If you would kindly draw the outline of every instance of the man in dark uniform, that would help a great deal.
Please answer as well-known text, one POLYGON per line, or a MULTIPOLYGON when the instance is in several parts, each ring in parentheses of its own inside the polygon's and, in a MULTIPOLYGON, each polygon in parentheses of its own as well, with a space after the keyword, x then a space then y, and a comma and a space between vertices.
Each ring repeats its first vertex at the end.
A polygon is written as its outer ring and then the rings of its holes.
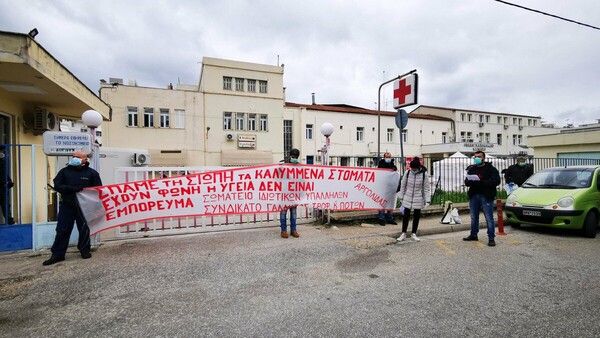
MULTIPOLYGON (((396 225, 397 223, 395 221, 391 210, 380 210, 378 213, 379 224, 383 226, 387 224, 391 224, 396 225)), ((392 169, 397 172, 397 168, 390 154, 392 153, 386 152, 383 159, 380 160, 378 164, 378 168, 383 168, 392 169)))
POLYGON ((76 223, 79 233, 78 245, 77 246, 83 259, 91 258, 90 230, 84 218, 76 197, 76 193, 88 187, 101 186, 102 184, 99 174, 96 170, 89 168, 89 165, 86 154, 82 152, 75 152, 68 165, 64 168, 60 170, 54 179, 54 189, 61 194, 61 198, 55 240, 51 250, 52 256, 47 260, 43 262, 43 265, 51 265, 64 260, 74 223, 76 223))
POLYGON ((11 206, 10 199, 10 194, 9 190, 14 186, 14 184, 10 177, 9 172, 10 172, 9 163, 6 157, 6 146, 2 145, 0 148, 0 206, 2 213, 4 217, 4 224, 14 224, 15 222, 12 216, 11 206))

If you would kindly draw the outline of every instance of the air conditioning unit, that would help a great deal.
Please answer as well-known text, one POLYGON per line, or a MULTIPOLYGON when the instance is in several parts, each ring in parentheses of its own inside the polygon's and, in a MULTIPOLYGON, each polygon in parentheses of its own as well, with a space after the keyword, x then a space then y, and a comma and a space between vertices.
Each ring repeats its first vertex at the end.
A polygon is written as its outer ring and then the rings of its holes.
POLYGON ((235 139, 235 135, 230 133, 228 134, 226 134, 226 140, 229 141, 233 141, 235 139))
POLYGON ((519 126, 519 130, 523 130, 523 126, 519 126))
POLYGON ((34 113, 34 118, 33 129, 41 131, 56 131, 60 129, 60 121, 58 115, 52 112, 48 112, 46 109, 36 109, 34 113))
POLYGON ((483 122, 479 122, 479 127, 483 127, 484 125, 484 123, 483 122))
POLYGON ((504 125, 504 129, 508 129, 510 127, 508 125, 504 125))
POLYGON ((145 154, 138 153, 134 153, 132 160, 134 166, 141 166, 149 164, 149 155, 145 154))

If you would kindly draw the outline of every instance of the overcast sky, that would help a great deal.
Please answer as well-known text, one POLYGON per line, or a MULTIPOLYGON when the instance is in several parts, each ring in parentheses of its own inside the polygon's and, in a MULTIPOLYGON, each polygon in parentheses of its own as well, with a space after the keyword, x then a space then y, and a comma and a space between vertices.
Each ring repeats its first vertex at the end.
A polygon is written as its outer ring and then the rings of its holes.
MULTIPOLYGON (((99 79, 113 77, 135 79, 140 86, 164 87, 170 83, 197 84, 203 56, 275 65, 285 64, 284 84, 289 102, 310 103, 314 91, 317 103, 340 103, 376 109, 378 87, 381 83, 416 68, 419 75, 419 104, 540 116, 548 122, 582 124, 600 119, 600 31, 503 4, 493 0, 386 0, 379 1, 307 0, 297 1, 275 0, 186 0, 154 1, 80 0, 74 1, 0 0, 0 30, 27 34, 34 26, 40 31, 36 40, 93 91, 98 92, 99 79)), ((600 0, 507 0, 521 5, 595 26, 600 28, 600 0)), ((382 109, 392 110, 391 83, 382 93, 382 109)))

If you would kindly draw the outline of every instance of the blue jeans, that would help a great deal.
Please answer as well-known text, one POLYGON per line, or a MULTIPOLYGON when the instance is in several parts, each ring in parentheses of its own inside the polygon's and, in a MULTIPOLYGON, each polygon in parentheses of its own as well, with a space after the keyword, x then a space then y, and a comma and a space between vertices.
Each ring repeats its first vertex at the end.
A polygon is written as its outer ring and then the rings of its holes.
POLYGON ((491 240, 495 238, 495 225, 493 215, 494 199, 486 200, 485 196, 481 194, 476 194, 469 199, 469 203, 471 222, 471 236, 477 236, 479 229, 479 215, 481 210, 483 211, 484 215, 487 225, 487 230, 488 238, 491 240))
MULTIPOLYGON (((291 232, 297 231, 296 230, 297 208, 298 207, 292 207, 288 209, 290 212, 290 228, 291 232)), ((280 221, 281 231, 287 231, 287 210, 280 212, 280 221)))
POLYGON ((390 221, 394 221, 394 219, 393 215, 391 211, 387 211, 381 210, 378 213, 378 219, 381 220, 390 221))

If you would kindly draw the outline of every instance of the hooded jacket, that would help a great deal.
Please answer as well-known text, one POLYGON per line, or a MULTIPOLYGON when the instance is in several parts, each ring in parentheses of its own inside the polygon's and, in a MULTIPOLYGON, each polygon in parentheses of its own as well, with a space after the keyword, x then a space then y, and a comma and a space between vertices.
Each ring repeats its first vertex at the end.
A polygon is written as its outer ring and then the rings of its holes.
POLYGON ((402 201, 402 205, 406 208, 411 209, 423 209, 426 203, 430 203, 431 193, 430 179, 426 169, 422 166, 415 174, 412 170, 408 170, 403 177, 401 181, 401 185, 399 193, 399 197, 402 201))

